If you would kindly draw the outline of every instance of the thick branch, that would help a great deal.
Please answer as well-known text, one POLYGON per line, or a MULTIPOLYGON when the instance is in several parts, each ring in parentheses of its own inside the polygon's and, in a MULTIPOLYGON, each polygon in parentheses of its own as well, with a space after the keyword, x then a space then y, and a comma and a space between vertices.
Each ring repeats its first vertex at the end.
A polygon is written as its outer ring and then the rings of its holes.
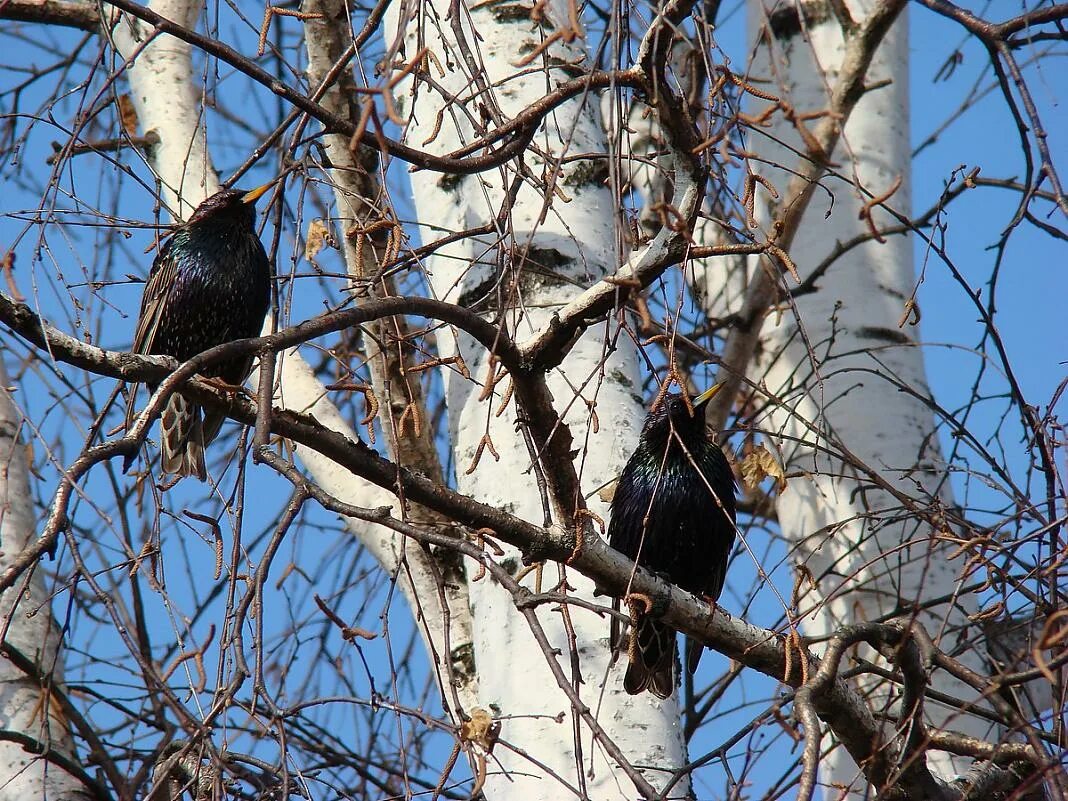
POLYGON ((0 6, 0 18, 25 22, 50 24, 76 28, 91 32, 99 31, 100 15, 96 5, 78 0, 8 0, 0 6))

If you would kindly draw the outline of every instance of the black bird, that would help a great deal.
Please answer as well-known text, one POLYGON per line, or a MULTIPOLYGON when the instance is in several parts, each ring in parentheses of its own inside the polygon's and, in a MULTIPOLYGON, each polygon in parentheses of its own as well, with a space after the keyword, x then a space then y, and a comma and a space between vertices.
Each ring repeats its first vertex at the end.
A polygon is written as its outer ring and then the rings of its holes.
MULTIPOLYGON (((204 200, 189 218, 167 239, 154 261, 146 283, 132 351, 146 355, 170 355, 183 362, 218 344, 259 335, 269 306, 271 286, 271 265, 255 229, 255 201, 272 186, 273 182, 249 191, 225 189, 204 200)), ((206 480, 204 448, 217 434, 226 414, 210 409, 201 420, 201 408, 178 393, 172 394, 161 416, 162 471, 206 480)), ((242 356, 205 367, 202 374, 232 386, 241 384, 251 372, 252 356, 242 356)), ((136 417, 132 394, 127 409, 127 429, 136 417)), ((134 457, 128 456, 123 469, 128 469, 134 457)))
MULTIPOLYGON (((718 383, 688 404, 682 395, 670 392, 647 415, 637 447, 622 472, 611 505, 608 533, 610 545, 652 572, 663 576, 683 589, 715 601, 722 591, 727 563, 735 538, 735 483, 731 468, 721 449, 706 435, 705 404, 724 386, 718 383)), ((627 647, 630 659, 624 682, 625 691, 633 695, 648 689, 659 698, 668 698, 675 689, 674 666, 676 659, 675 631, 651 615, 642 614, 627 647)), ((694 672, 703 647, 697 642, 688 651, 688 669, 694 672)), ((625 647, 613 631, 613 647, 625 647)))

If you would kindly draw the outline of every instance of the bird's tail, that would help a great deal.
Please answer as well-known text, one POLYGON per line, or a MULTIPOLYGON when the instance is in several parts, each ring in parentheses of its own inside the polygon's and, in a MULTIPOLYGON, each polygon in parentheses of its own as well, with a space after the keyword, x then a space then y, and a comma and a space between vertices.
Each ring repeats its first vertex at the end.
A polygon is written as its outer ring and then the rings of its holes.
POLYGON ((624 680, 624 688, 628 694, 635 695, 648 690, 661 699, 669 698, 675 689, 674 666, 676 659, 675 631, 657 619, 644 615, 631 630, 628 652, 629 663, 624 680))
POLYGON ((187 399, 178 392, 170 397, 161 417, 161 435, 162 469, 165 473, 177 474, 181 477, 195 475, 202 481, 206 481, 205 452, 205 441, 200 407, 187 399))

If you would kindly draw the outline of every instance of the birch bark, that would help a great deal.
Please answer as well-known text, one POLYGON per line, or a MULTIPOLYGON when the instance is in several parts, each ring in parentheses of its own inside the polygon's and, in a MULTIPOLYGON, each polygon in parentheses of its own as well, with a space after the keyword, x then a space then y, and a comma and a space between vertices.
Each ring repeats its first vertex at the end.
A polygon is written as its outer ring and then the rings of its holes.
MULTIPOLYGON (((67 801, 84 797, 77 779, 41 753, 46 750, 77 763, 70 727, 53 692, 63 691, 63 668, 60 652, 62 637, 51 612, 50 596, 41 571, 30 568, 16 585, 0 595, 0 641, 5 649, 0 658, 0 731, 24 738, 24 743, 7 737, 0 739, 0 799, 49 799, 67 801), (39 675, 30 675, 13 661, 6 649, 12 649, 31 664, 39 675)), ((7 570, 35 537, 37 526, 30 490, 23 429, 25 421, 14 402, 4 362, 0 358, 0 572, 7 570)))
MULTIPOLYGON (((418 218, 428 239, 498 220, 495 235, 463 240, 438 251, 425 265, 435 297, 468 306, 503 324, 517 341, 534 335, 585 285, 614 271, 623 257, 613 224, 616 213, 596 161, 562 156, 607 152, 603 131, 596 118, 597 103, 578 99, 558 108, 538 131, 523 160, 524 174, 517 175, 514 162, 499 170, 468 177, 416 172, 411 177, 418 218), (518 177, 522 182, 513 202, 505 196, 518 177)), ((397 88, 394 101, 407 121, 406 140, 444 154, 454 151, 478 135, 484 120, 508 120, 569 76, 561 66, 585 58, 580 39, 545 46, 548 33, 568 22, 568 4, 549 1, 536 22, 531 7, 391 5, 386 39, 394 42, 395 69, 427 52, 432 81, 407 80, 397 88)), ((501 770, 490 773, 485 790, 487 798, 559 799, 576 792, 597 800, 635 798, 634 788, 593 737, 559 687, 511 595, 489 579, 469 584, 480 704, 506 717, 501 737, 511 745, 494 751, 501 770)), ((461 353, 473 378, 469 380, 453 370, 444 373, 450 435, 461 492, 532 521, 571 525, 567 511, 540 500, 536 470, 518 429, 514 403, 507 402, 507 378, 488 397, 482 392, 494 369, 486 352, 463 333, 442 330, 437 339, 443 357, 461 353)), ((586 334, 548 379, 556 408, 577 442, 576 466, 587 494, 615 476, 635 444, 643 413, 637 352, 612 320, 586 334)), ((537 616, 569 680, 610 738, 655 787, 662 787, 686 757, 675 699, 658 704, 649 694, 631 698, 622 693, 621 664, 609 668, 608 621, 574 607, 567 617, 542 605, 537 616)), ((540 582, 545 591, 567 584, 589 598, 591 582, 560 565, 546 564, 540 582)), ((508 548, 502 562, 515 575, 522 567, 519 554, 508 548)), ((594 495, 589 507, 603 518, 608 510, 594 495)), ((686 784, 675 784, 671 797, 686 797, 686 784)), ((528 573, 522 584, 534 590, 539 577, 528 573)))

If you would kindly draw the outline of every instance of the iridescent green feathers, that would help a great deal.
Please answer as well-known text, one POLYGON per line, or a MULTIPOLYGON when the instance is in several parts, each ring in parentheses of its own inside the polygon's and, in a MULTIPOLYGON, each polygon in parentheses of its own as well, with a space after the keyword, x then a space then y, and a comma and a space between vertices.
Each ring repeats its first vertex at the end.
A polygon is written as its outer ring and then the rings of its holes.
MULTIPOLYGON (((153 264, 146 283, 132 351, 147 355, 170 355, 183 362, 221 343, 259 335, 269 305, 271 281, 269 261, 255 230, 255 201, 269 186, 248 192, 223 189, 203 202, 186 223, 178 228, 163 246, 153 264)), ((171 396, 161 418, 162 471, 206 479, 204 448, 217 434, 226 415, 213 410, 204 414, 200 407, 177 393, 171 396)), ((252 356, 243 356, 203 367, 200 374, 239 386, 251 372, 252 356)), ((127 408, 127 427, 133 422, 135 407, 132 397, 127 408)))
MULTIPOLYGON (((705 429, 704 406, 717 387, 688 404, 680 394, 669 394, 647 416, 637 447, 624 468, 612 501, 608 536, 611 545, 652 572, 660 574, 684 589, 716 601, 722 591, 727 563, 735 538, 735 487, 732 469, 718 446, 710 440, 705 429)), ((653 616, 642 614, 629 640, 613 644, 628 652, 630 660, 624 683, 627 693, 636 694, 648 689, 662 699, 670 696, 675 686, 674 666, 676 662, 675 632, 653 616)), ((690 670, 695 669, 700 647, 691 650, 690 670)))

